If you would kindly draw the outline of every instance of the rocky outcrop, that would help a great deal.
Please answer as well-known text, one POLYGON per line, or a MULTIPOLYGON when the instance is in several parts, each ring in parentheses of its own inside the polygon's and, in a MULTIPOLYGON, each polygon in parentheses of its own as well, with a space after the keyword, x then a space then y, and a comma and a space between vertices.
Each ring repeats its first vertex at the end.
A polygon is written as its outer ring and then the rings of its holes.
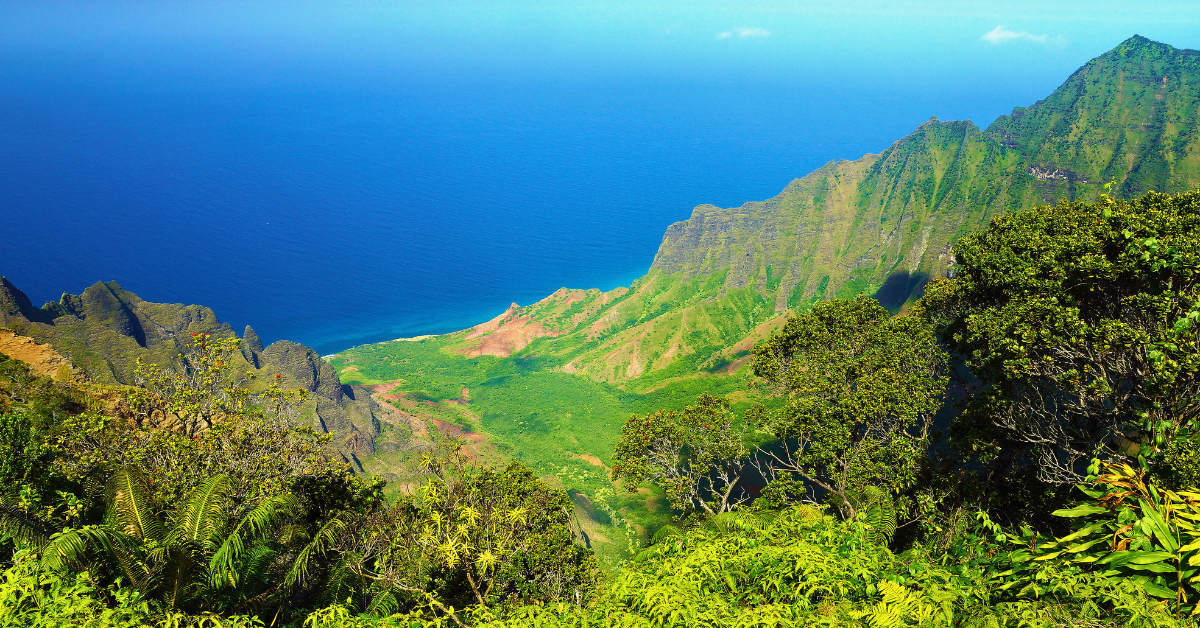
MULTIPOLYGON (((114 282, 97 282, 79 295, 64 294, 59 301, 35 309, 26 295, 0 276, 0 323, 23 343, 53 348, 54 354, 71 361, 75 374, 100 383, 135 384, 134 371, 138 359, 165 368, 184 368, 178 357, 194 334, 208 334, 218 339, 237 337, 230 325, 220 322, 210 308, 196 305, 150 303, 114 282)), ((348 460, 373 452, 374 440, 379 432, 379 405, 367 394, 346 394, 354 390, 342 385, 334 369, 309 347, 282 339, 265 348, 254 330, 247 326, 236 356, 244 362, 234 366, 235 373, 253 372, 258 376, 241 382, 253 390, 265 387, 278 374, 284 387, 301 387, 312 393, 300 415, 319 429, 337 433, 339 448, 348 460)), ((160 427, 170 428, 170 417, 163 416, 160 427)))
POLYGON ((41 314, 32 304, 29 298, 6 278, 0 274, 0 324, 6 324, 10 321, 23 321, 41 320, 41 314))
POLYGON ((269 371, 276 371, 289 375, 291 380, 307 390, 335 402, 340 401, 343 396, 343 388, 335 370, 311 348, 286 340, 280 340, 265 348, 261 353, 262 369, 269 371))
POLYGON ((246 325, 243 335, 243 342, 240 348, 241 353, 246 360, 256 368, 261 368, 260 357, 264 349, 261 341, 251 326, 246 325))
POLYGON ((97 326, 110 329, 117 333, 135 340, 143 348, 147 346, 146 334, 141 322, 132 310, 136 302, 141 300, 127 292, 115 282, 98 282, 84 291, 80 298, 82 312, 79 317, 97 326))

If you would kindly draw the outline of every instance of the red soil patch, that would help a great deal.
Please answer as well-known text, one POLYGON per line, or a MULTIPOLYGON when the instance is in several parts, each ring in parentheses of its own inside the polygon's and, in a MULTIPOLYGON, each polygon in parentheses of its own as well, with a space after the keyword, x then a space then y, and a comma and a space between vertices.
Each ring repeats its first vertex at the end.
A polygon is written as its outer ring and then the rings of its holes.
POLYGON ((471 329, 468 339, 480 338, 479 344, 458 351, 467 357, 477 357, 483 355, 491 355, 499 357, 507 357, 529 345, 536 338, 546 336, 555 336, 559 333, 545 329, 541 322, 533 322, 530 316, 518 316, 519 305, 513 302, 504 313, 485 323, 478 325, 471 329))
POLYGON ((419 438, 428 438, 428 430, 423 420, 398 408, 392 403, 405 399, 403 394, 390 392, 400 383, 396 381, 362 387, 370 391, 372 397, 381 402, 380 404, 388 418, 393 420, 389 422, 406 424, 415 436, 419 438))
POLYGON ((455 399, 445 401, 445 403, 451 403, 460 406, 465 407, 469 405, 470 401, 468 388, 463 387, 460 392, 460 397, 455 399))
POLYGON ((388 382, 381 384, 363 386, 371 391, 373 396, 384 401, 395 401, 401 399, 403 395, 391 392, 401 382, 398 381, 394 382, 388 382))
POLYGON ((751 359, 752 356, 745 356, 738 359, 729 364, 724 370, 726 374, 734 374, 738 370, 751 359))
POLYGON ((605 466, 601 460, 594 456, 589 454, 583 454, 576 457, 595 466, 604 468, 605 466))
POLYGON ((438 419, 428 419, 435 424, 440 432, 449 437, 457 439, 460 438, 473 443, 482 443, 487 441, 486 436, 477 432, 469 432, 464 430, 458 426, 438 419))
POLYGON ((470 460, 477 462, 486 459, 494 459, 496 454, 486 436, 482 433, 466 431, 456 425, 437 419, 429 418, 428 420, 444 435, 451 439, 460 439, 464 441, 459 451, 470 460))

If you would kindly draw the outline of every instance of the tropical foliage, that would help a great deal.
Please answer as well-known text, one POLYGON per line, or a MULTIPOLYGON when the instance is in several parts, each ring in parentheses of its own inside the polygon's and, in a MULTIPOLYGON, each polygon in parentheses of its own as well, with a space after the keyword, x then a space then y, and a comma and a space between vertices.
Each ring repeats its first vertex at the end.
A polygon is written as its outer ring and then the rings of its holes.
POLYGON ((0 360, 0 625, 50 626, 538 627, 631 626, 1191 626, 1200 615, 1200 514, 1193 389, 1200 360, 1194 260, 1200 194, 1150 195, 1134 202, 1067 203, 1007 216, 961 242, 957 277, 931 285, 912 316, 895 316, 868 296, 819 303, 772 333, 752 351, 756 405, 703 392, 683 411, 636 412, 622 425, 609 477, 634 492, 661 490, 674 523, 651 530, 619 570, 602 571, 573 508, 585 503, 519 460, 487 465, 460 442, 444 441, 421 453, 421 474, 385 496, 386 481, 353 474, 327 436, 295 425, 302 393, 285 390, 279 380, 253 386, 228 366, 237 345, 197 334, 171 368, 141 364, 142 389, 39 378, 20 362, 0 360), (938 410, 958 411, 946 435, 935 430, 938 410), (1067 504, 1055 485, 1075 477, 1067 504), (957 401, 943 407, 951 372, 957 401))
POLYGON ((1113 463, 1144 457, 1158 463, 1185 453, 1172 443, 1192 440, 1200 413, 1200 294, 1200 192, 1173 196, 1151 193, 1131 203, 1103 197, 1096 203, 1065 202, 999 217, 985 230, 965 237, 954 247, 958 262, 955 279, 931 283, 923 300, 925 316, 940 327, 948 347, 967 362, 976 392, 969 397, 955 427, 961 448, 1002 465, 1020 465, 1031 457, 1044 481, 1073 484, 1083 479, 1087 462, 1094 456, 1113 463))
POLYGON ((941 405, 947 381, 947 358, 929 327, 913 317, 893 317, 875 300, 861 295, 853 300, 835 300, 817 305, 810 312, 791 319, 781 331, 754 349, 754 369, 765 387, 786 397, 786 404, 769 419, 772 432, 782 441, 782 454, 770 454, 778 470, 794 472, 824 492, 852 520, 860 508, 874 502, 879 492, 898 493, 912 486, 925 459, 932 417, 941 405))
POLYGON ((672 506, 680 510, 697 510, 712 515, 732 510, 742 501, 733 493, 749 465, 746 460, 749 451, 743 441, 755 428, 750 421, 737 421, 730 411, 728 401, 706 394, 701 395, 695 404, 680 412, 660 411, 644 416, 635 415, 625 422, 614 456, 612 480, 624 479, 626 488, 634 493, 641 483, 649 481, 662 486, 672 506))

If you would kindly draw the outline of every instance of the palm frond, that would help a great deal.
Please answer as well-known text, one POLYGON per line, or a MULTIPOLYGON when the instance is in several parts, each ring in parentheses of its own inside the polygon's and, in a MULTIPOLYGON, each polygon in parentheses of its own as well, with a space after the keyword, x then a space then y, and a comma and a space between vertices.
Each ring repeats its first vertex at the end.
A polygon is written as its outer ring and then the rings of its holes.
POLYGON ((243 516, 235 531, 250 538, 259 538, 282 523, 283 518, 299 509, 301 502, 293 495, 289 493, 272 497, 265 500, 255 508, 243 516))
POLYGON ((248 581, 252 579, 266 580, 266 573, 272 563, 279 554, 266 540, 259 540, 247 551, 243 567, 244 581, 248 581))
POLYGON ((300 551, 289 570, 285 580, 285 587, 300 586, 308 582, 313 564, 317 558, 324 556, 338 539, 347 526, 346 522, 339 517, 335 517, 323 525, 310 542, 300 551))
POLYGON ((165 532, 160 522, 153 517, 150 506, 149 490, 143 473, 138 468, 126 467, 116 472, 109 481, 107 491, 107 500, 109 504, 109 517, 125 534, 146 541, 160 541, 164 539, 165 532))
POLYGON ((31 514, 19 508, 0 503, 0 533, 14 540, 18 547, 40 547, 48 541, 52 532, 50 528, 31 514))
POLYGON ((198 560, 196 545, 191 543, 179 543, 170 545, 164 557, 161 591, 162 600, 168 609, 185 608, 197 595, 208 580, 204 563, 198 560))
POLYGON ((238 568, 238 562, 245 552, 245 547, 242 537, 236 532, 228 536, 209 561, 210 586, 217 588, 224 586, 238 587, 240 582, 240 574, 238 568))
POLYGON ((173 524, 170 537, 173 542, 197 543, 209 553, 214 550, 228 518, 226 507, 233 484, 229 476, 222 474, 210 478, 189 492, 176 510, 172 518, 173 524))
POLYGON ((309 539, 307 532, 302 525, 292 523, 284 525, 277 531, 275 537, 278 542, 286 546, 293 546, 298 544, 307 542, 309 539))
POLYGON ((121 533, 99 526, 85 526, 78 528, 69 528, 51 535, 42 550, 41 565, 46 568, 59 571, 69 570, 84 562, 86 555, 91 551, 99 550, 110 553, 114 545, 127 545, 128 537, 121 533))
POLYGON ((399 609, 399 603, 394 595, 389 591, 384 590, 376 594, 372 599, 365 610, 366 613, 381 617, 385 617, 397 612, 399 609))
MULTIPOLYGON (((354 607, 360 606, 365 596, 371 594, 367 589, 365 579, 358 575, 352 565, 362 556, 357 555, 351 556, 340 556, 337 563, 324 578, 324 583, 320 595, 316 598, 323 604, 344 604, 354 607)), ((391 615, 389 612, 382 615, 391 615)), ((376 601, 371 599, 372 604, 376 601)))
POLYGON ((133 587, 144 592, 149 592, 153 587, 159 571, 147 562, 145 555, 135 543, 125 542, 110 545, 111 554, 120 566, 123 573, 133 587))
POLYGON ((299 508, 299 501, 291 493, 272 497, 264 501, 243 517, 236 527, 225 539, 212 555, 209 561, 210 584, 214 587, 226 586, 239 587, 238 564, 245 552, 246 544, 263 537, 280 524, 285 516, 299 508))
POLYGON ((869 485, 858 491, 848 490, 847 495, 858 514, 858 518, 869 525, 873 530, 873 536, 876 542, 883 543, 889 543, 897 528, 898 523, 895 503, 890 493, 884 489, 873 485, 869 485))

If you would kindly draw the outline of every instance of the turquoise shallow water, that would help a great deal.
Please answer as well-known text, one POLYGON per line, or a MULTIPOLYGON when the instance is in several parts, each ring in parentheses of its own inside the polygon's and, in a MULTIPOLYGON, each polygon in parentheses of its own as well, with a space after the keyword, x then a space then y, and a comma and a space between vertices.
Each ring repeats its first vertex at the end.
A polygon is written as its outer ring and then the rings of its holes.
POLYGON ((671 69, 669 60, 652 68, 573 66, 458 66, 413 52, 401 62, 339 63, 318 54, 289 57, 269 43, 243 53, 216 41, 177 47, 149 36, 113 42, 6 46, 0 68, 0 271, 39 303, 101 280, 115 280, 150 301, 205 304, 237 327, 251 323, 266 342, 286 337, 329 353, 360 343, 460 329, 497 315, 511 302, 529 304, 561 286, 608 289, 627 284, 648 269, 665 227, 701 203, 731 206, 776 195, 789 181, 829 161, 880 151, 933 114, 987 120, 1049 92, 1068 73, 1045 70, 1023 83, 997 84, 993 76, 883 76, 849 67, 790 71, 741 65, 671 69))

